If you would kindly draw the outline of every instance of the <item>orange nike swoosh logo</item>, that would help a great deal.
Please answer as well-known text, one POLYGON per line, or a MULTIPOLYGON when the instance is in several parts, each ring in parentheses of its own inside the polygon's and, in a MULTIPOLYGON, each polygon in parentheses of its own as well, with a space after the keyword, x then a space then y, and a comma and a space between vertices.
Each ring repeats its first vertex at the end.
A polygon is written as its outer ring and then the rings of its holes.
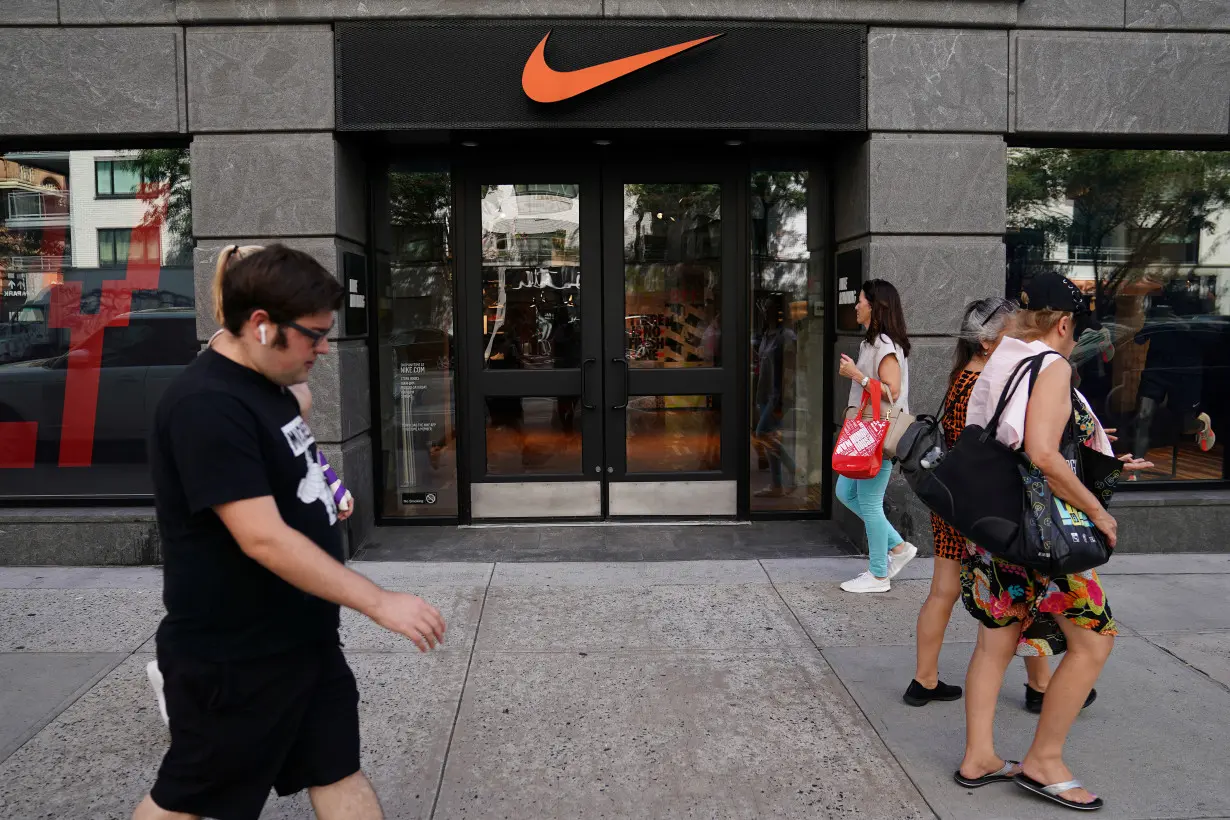
POLYGON ((545 48, 550 35, 549 31, 529 57, 524 67, 522 81, 524 93, 533 100, 542 103, 558 102, 573 97, 628 74, 721 36, 717 34, 572 71, 556 71, 547 64, 545 57, 545 48))

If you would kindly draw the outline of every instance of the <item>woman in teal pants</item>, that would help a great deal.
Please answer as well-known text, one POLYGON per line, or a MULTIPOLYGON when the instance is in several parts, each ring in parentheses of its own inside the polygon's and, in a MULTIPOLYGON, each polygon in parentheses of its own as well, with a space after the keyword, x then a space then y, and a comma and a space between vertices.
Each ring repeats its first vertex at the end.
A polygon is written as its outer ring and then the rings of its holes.
MULTIPOLYGON (((886 280, 874 279, 863 284, 855 307, 857 320, 866 329, 857 362, 842 353, 840 375, 852 380, 848 405, 859 406, 865 388, 873 378, 881 383, 885 406, 895 405, 908 414, 910 345, 900 299, 896 288, 886 280)), ((890 591, 890 581, 917 553, 916 547, 903 539, 885 516, 883 502, 892 469, 891 461, 885 460, 878 474, 866 479, 837 478, 836 498, 863 521, 868 542, 869 570, 840 585, 843 590, 854 593, 874 593, 890 591)))

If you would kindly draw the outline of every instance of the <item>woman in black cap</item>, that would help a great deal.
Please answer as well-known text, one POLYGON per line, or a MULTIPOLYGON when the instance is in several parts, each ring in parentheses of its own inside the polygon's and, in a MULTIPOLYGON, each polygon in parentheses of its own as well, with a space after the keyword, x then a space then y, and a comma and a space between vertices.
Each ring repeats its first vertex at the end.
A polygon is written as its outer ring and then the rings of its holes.
MULTIPOLYGON (((1034 793, 1073 809, 1097 810, 1104 801, 1083 788, 1064 763, 1062 753, 1067 734, 1082 709, 1112 649, 1117 627, 1096 570, 1052 579, 994 556, 971 543, 962 564, 962 599, 967 610, 980 622, 978 641, 967 672, 966 704, 967 734, 965 754, 955 779, 966 788, 1011 780, 1034 793), (1003 760, 996 754, 993 738, 995 709, 1005 670, 1018 650, 1027 655, 1066 654, 1049 683, 1033 744, 1021 762, 1003 760)), ((1072 387, 1072 370, 1066 363, 1083 331, 1101 327, 1076 285, 1058 273, 1037 274, 1026 288, 1013 331, 989 358, 969 400, 967 424, 987 425, 1011 373, 1019 361, 1050 351, 1061 355, 1046 357, 1032 392, 1022 388, 1013 394, 994 433, 1001 443, 1024 452, 1047 480, 1054 494, 1086 514, 1113 547, 1117 539, 1117 523, 1077 476, 1060 451, 1062 435, 1073 418, 1079 443, 1113 456, 1110 439, 1081 394, 1072 387)), ((1121 458, 1127 470, 1144 469, 1151 465, 1129 455, 1121 458)))

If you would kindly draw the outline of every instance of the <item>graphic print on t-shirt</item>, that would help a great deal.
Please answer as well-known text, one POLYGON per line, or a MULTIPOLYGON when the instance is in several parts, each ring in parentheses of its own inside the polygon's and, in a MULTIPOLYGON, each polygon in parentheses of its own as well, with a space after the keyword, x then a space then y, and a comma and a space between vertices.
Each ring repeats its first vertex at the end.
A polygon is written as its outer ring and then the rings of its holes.
POLYGON ((281 429, 294 454, 304 458, 307 470, 306 474, 300 482, 297 492, 298 499, 305 504, 311 504, 319 501, 324 504, 329 517, 330 527, 337 522, 336 503, 317 458, 309 447, 316 442, 310 429, 301 416, 297 416, 292 421, 284 425, 281 429))
POLYGON ((295 456, 299 456, 304 454, 315 441, 313 434, 307 424, 301 416, 296 416, 292 421, 284 425, 281 429, 295 456))

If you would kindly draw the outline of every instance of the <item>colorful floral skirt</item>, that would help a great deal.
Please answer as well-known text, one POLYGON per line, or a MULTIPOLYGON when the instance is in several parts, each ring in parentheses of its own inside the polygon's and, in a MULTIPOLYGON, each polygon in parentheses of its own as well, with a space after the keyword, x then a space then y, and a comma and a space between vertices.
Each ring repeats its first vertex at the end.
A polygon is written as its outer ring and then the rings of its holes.
POLYGON ((1055 618, 1063 617, 1078 626, 1106 635, 1118 635, 1118 630, 1098 574, 1093 570, 1072 575, 1049 578, 1029 569, 1005 561, 969 542, 961 567, 962 600, 967 611, 987 628, 999 628, 1020 622, 1023 626, 1016 653, 1020 656, 1048 656, 1066 652, 1066 641, 1055 618))

